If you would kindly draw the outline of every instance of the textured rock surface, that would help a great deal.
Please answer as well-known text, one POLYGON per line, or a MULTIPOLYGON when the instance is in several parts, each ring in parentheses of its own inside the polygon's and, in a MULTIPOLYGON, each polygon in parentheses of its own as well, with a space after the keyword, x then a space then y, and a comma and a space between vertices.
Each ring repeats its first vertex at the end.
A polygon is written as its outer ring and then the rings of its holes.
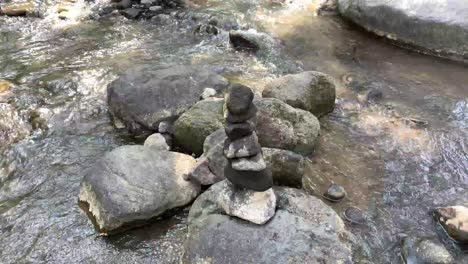
POLYGON ((159 122, 169 120, 174 120, 198 101, 201 93, 205 87, 211 87, 217 91, 221 91, 227 88, 228 82, 225 78, 201 66, 175 66, 167 68, 156 68, 153 66, 141 66, 130 70, 113 82, 108 87, 108 99, 109 109, 114 118, 121 120, 130 131, 136 135, 148 134, 152 131, 157 131, 159 122))
POLYGON ((338 3, 339 12, 345 17, 367 29, 377 34, 397 41, 404 44, 408 44, 417 48, 461 60, 467 60, 468 46, 468 7, 465 0, 415 0, 411 1, 401 0, 387 1, 389 0, 339 0, 338 3))
POLYGON ((198 155, 202 154, 203 150, 203 143, 207 136, 223 126, 222 114, 224 101, 217 99, 208 99, 206 100, 200 101, 179 117, 174 125, 174 135, 175 143, 186 151, 194 153, 198 155))
POLYGON ((404 238, 402 245, 402 254, 407 264, 455 264, 455 261, 453 257, 443 245, 439 242, 435 240, 426 239, 422 238, 404 238))
POLYGON ((309 112, 292 107, 277 99, 270 98, 259 99, 254 101, 258 108, 257 119, 257 134, 262 147, 276 148, 290 150, 303 155, 310 154, 313 150, 320 131, 320 124, 317 118, 309 112))
POLYGON ((100 233, 113 233, 129 226, 149 220, 160 215, 166 211, 173 208, 183 206, 191 202, 200 193, 200 186, 193 182, 184 180, 184 176, 192 170, 196 163, 194 158, 184 154, 159 150, 142 146, 122 146, 108 153, 99 161, 95 165, 84 178, 81 184, 79 199, 86 208, 97 229, 100 233))
POLYGON ((435 220, 439 222, 446 231, 448 235, 457 241, 464 243, 468 243, 468 208, 464 206, 452 206, 448 207, 437 208, 434 212, 435 220))
POLYGON ((260 192, 266 191, 273 186, 273 183, 271 171, 267 168, 263 170, 259 171, 240 171, 233 169, 233 168, 230 162, 224 169, 224 174, 225 178, 238 187, 252 190, 260 192))
POLYGON ((237 115, 241 115, 247 113, 251 105, 254 95, 250 88, 241 84, 235 83, 230 86, 228 92, 226 96, 226 107, 229 112, 237 115))
POLYGON ((252 133, 252 134, 243 138, 238 139, 234 140, 229 140, 229 139, 225 141, 224 154, 228 159, 235 158, 239 158, 255 156, 257 154, 261 151, 261 147, 258 143, 258 138, 256 133, 252 133))
MULTIPOLYGON (((310 112, 292 107, 278 99, 273 98, 253 99, 258 109, 257 116, 257 125, 256 130, 260 145, 264 147, 290 150, 303 155, 310 154, 313 150, 320 131, 320 124, 317 118, 310 112)), ((205 129, 203 125, 205 122, 203 121, 204 117, 195 118, 190 122, 193 129, 189 130, 191 135, 199 135, 204 134, 205 129)), ((212 116, 217 120, 222 120, 222 116, 217 109, 207 108, 204 114, 206 116, 212 116)), ((192 147, 190 151, 202 149, 202 143, 197 139, 197 145, 192 147)), ((223 127, 222 123, 217 123, 218 129, 223 127)), ((210 123, 215 125, 215 122, 210 123)))
POLYGON ((218 204, 223 209, 226 214, 260 225, 264 224, 274 216, 276 208, 276 197, 274 192, 271 188, 263 192, 257 192, 250 190, 242 190, 236 189, 236 187, 227 181, 223 181, 223 186, 219 197, 218 204))
POLYGON ((320 263, 325 260, 329 263, 353 263, 352 256, 352 237, 345 229, 342 220, 332 209, 317 198, 307 195, 301 190, 286 188, 279 188, 275 189, 278 210, 273 218, 264 225, 260 226, 231 217, 225 215, 217 202, 224 184, 222 182, 214 185, 194 202, 189 215, 189 233, 184 246, 184 251, 181 261, 183 263, 311 263, 320 263))
POLYGON ((294 107, 312 112, 314 115, 319 116, 332 112, 335 105, 336 89, 333 81, 331 77, 322 73, 313 71, 303 72, 304 73, 286 75, 282 77, 273 80, 267 84, 263 92, 263 97, 269 97, 281 100, 294 107))

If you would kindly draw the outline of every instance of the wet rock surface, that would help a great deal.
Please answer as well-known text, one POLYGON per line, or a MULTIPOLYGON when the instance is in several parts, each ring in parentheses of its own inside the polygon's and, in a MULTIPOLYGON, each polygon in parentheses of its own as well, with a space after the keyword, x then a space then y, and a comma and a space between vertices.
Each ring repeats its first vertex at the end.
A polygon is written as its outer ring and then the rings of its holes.
POLYGON ((352 263, 352 248, 351 235, 345 230, 343 222, 333 210, 318 199, 307 195, 302 191, 296 189, 284 188, 275 189, 278 210, 273 218, 262 227, 233 217, 226 216, 217 203, 219 194, 225 184, 221 182, 214 185, 194 202, 189 214, 189 233, 183 249, 182 263, 197 263, 205 261, 217 263, 316 263, 324 259, 331 263, 352 263), (243 243, 243 241, 255 241, 255 243, 243 243))
POLYGON ((0 103, 0 151, 4 150, 7 146, 24 138, 24 137, 28 136, 31 130, 31 126, 28 124, 21 118, 16 109, 9 104, 5 103, 0 103))
POLYGON ((281 100, 294 107, 309 111, 319 117, 324 115, 333 111, 335 105, 336 91, 335 84, 331 77, 319 72, 310 71, 297 74, 286 75, 277 79, 275 79, 269 82, 263 91, 263 97, 269 97, 281 100))
POLYGON ((120 119, 125 125, 127 129, 136 135, 141 135, 152 131, 156 131, 160 122, 168 120, 174 120, 187 110, 199 100, 199 97, 205 87, 212 87, 218 91, 226 89, 228 83, 226 79, 208 69, 202 67, 188 66, 175 66, 161 69, 150 66, 143 66, 131 70, 108 86, 108 100, 109 108, 114 118, 120 119))
POLYGON ((184 180, 184 175, 188 174, 195 165, 195 160, 190 156, 184 154, 154 149, 150 147, 138 146, 122 146, 108 153, 99 161, 95 165, 84 178, 81 184, 79 200, 93 221, 98 232, 105 234, 112 234, 134 225, 139 225, 160 215, 168 210, 188 204, 200 193, 200 186, 195 183, 184 180))
POLYGON ((436 240, 424 238, 418 238, 408 237, 403 239, 402 244, 402 253, 405 263, 410 264, 454 264, 456 263, 454 258, 442 244, 436 240))
POLYGON ((377 34, 407 45, 415 47, 421 50, 444 56, 451 57, 458 60, 465 61, 468 50, 465 44, 468 42, 468 7, 464 0, 444 0, 435 2, 423 0, 411 1, 400 1, 402 0, 390 1, 380 0, 376 1, 338 0, 338 7, 341 15, 377 34), (435 9, 439 10, 435 14, 431 11, 435 9))

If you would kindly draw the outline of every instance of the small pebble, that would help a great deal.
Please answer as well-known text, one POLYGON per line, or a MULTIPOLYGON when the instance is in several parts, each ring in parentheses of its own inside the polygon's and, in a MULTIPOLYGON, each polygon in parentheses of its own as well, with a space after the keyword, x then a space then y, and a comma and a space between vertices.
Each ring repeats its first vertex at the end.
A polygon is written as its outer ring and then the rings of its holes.
POLYGON ((334 202, 338 202, 342 200, 346 195, 346 193, 345 189, 341 186, 337 184, 331 184, 328 189, 326 193, 324 194, 324 198, 326 198, 326 199, 334 202))

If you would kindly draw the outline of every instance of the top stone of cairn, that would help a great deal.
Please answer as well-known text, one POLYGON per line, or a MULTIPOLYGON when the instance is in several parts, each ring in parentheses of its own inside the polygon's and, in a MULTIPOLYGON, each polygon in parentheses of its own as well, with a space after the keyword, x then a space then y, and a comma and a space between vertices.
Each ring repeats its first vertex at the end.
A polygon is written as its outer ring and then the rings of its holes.
POLYGON ((235 83, 230 86, 227 97, 226 101, 226 105, 229 112, 234 115, 245 115, 253 110, 250 108, 252 107, 252 103, 254 96, 252 90, 248 87, 241 84, 235 83))

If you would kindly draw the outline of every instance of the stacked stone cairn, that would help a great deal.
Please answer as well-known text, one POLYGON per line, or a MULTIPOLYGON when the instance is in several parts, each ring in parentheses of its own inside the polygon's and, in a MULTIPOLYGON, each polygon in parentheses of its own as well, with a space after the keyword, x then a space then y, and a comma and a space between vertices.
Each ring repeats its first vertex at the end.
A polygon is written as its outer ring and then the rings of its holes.
POLYGON ((254 95, 252 91, 249 87, 239 84, 232 84, 226 97, 225 104, 225 130, 227 137, 224 143, 224 155, 229 161, 224 171, 229 185, 226 192, 221 195, 221 205, 227 214, 241 218, 257 224, 264 224, 274 215, 276 207, 276 197, 272 189, 273 183, 271 171, 267 167, 263 157, 262 150, 255 131, 256 123, 256 116, 257 108, 253 103, 254 95))

